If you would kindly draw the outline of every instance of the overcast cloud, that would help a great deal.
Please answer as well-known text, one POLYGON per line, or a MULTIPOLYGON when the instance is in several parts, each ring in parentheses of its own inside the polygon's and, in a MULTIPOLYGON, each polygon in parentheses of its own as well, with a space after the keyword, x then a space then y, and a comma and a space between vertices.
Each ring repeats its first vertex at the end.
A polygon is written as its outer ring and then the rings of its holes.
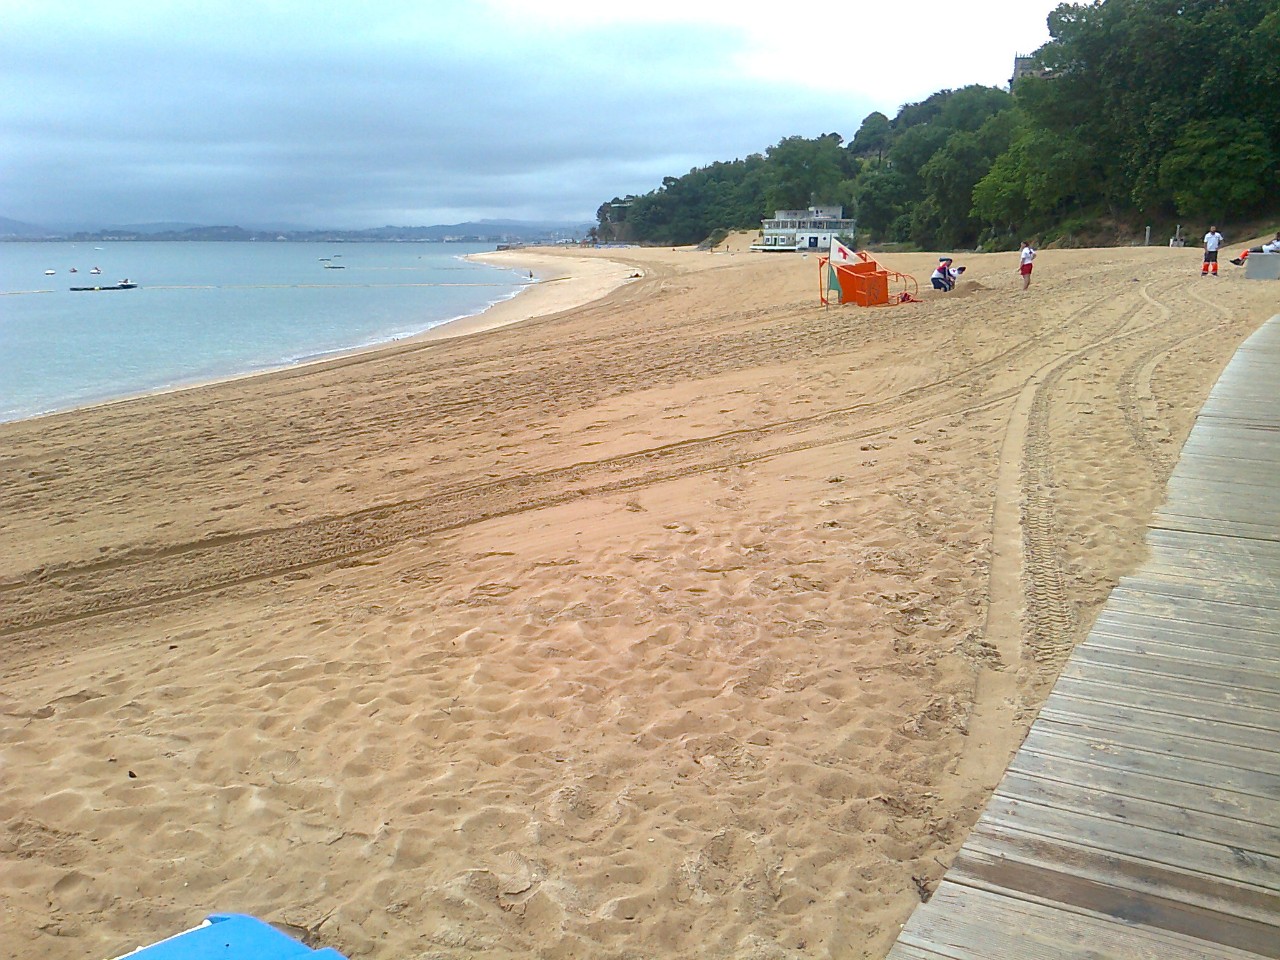
POLYGON ((837 132, 849 140, 871 110, 893 116, 901 105, 949 87, 1008 84, 1013 57, 1047 43, 1046 17, 1058 0, 1000 0, 750 4, 667 2, 361 2, 77 2, 0 0, 0 216, 53 226, 114 225, 167 221, 215 224, 362 227, 451 223, 484 218, 592 220, 600 203, 618 195, 647 192, 695 167, 763 152, 784 137, 837 132))

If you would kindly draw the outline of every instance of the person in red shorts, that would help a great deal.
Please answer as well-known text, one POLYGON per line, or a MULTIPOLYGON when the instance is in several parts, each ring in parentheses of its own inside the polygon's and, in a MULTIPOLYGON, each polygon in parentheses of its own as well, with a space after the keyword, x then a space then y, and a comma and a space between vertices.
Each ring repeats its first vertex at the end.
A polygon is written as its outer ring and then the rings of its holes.
POLYGON ((1034 260, 1036 256, 1036 250, 1024 239, 1021 243, 1019 271, 1021 275, 1023 284, 1022 290, 1027 290, 1029 287, 1034 260))

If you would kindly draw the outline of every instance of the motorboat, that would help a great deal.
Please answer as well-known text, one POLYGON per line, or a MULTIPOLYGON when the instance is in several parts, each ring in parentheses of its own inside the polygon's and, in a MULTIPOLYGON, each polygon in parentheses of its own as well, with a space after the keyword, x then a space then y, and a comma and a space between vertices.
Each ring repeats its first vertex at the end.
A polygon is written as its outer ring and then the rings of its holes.
POLYGON ((88 272, 92 275, 99 275, 103 272, 100 268, 95 266, 88 272))
POLYGON ((71 287, 70 290, 74 292, 125 290, 138 288, 138 284, 126 278, 113 285, 87 286, 71 287))

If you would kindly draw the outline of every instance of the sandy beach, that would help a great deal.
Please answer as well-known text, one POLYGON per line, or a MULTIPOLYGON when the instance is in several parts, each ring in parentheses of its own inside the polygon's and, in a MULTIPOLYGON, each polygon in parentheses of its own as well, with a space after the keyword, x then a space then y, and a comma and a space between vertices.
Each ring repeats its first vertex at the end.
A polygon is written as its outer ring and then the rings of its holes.
MULTIPOLYGON (((0 958, 104 960, 178 931, 214 912, 248 912, 353 958, 880 958, 944 872, 1068 655, 1119 578, 1141 562, 1145 527, 1202 401, 1239 344, 1277 310, 1277 284, 1246 280, 1238 267, 1201 279, 1199 249, 1041 250, 1030 290, 1021 292, 1016 252, 957 257, 968 269, 956 291, 889 308, 822 307, 816 256, 748 254, 743 237, 711 254, 688 249, 520 250, 489 257, 537 271, 543 282, 480 318, 375 352, 0 427, 0 958)), ((937 254, 888 254, 880 261, 927 284, 937 254)))

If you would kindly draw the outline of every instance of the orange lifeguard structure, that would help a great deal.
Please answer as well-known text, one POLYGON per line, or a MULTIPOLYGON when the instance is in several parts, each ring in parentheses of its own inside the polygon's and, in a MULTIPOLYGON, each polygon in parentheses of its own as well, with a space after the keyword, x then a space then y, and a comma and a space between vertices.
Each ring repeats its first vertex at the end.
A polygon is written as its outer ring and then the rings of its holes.
POLYGON ((852 251, 837 242, 833 242, 830 256, 819 258, 821 303, 829 306, 833 299, 837 304, 852 303, 862 306, 888 305, 914 301, 918 294, 918 285, 914 277, 884 268, 864 251, 852 251))

